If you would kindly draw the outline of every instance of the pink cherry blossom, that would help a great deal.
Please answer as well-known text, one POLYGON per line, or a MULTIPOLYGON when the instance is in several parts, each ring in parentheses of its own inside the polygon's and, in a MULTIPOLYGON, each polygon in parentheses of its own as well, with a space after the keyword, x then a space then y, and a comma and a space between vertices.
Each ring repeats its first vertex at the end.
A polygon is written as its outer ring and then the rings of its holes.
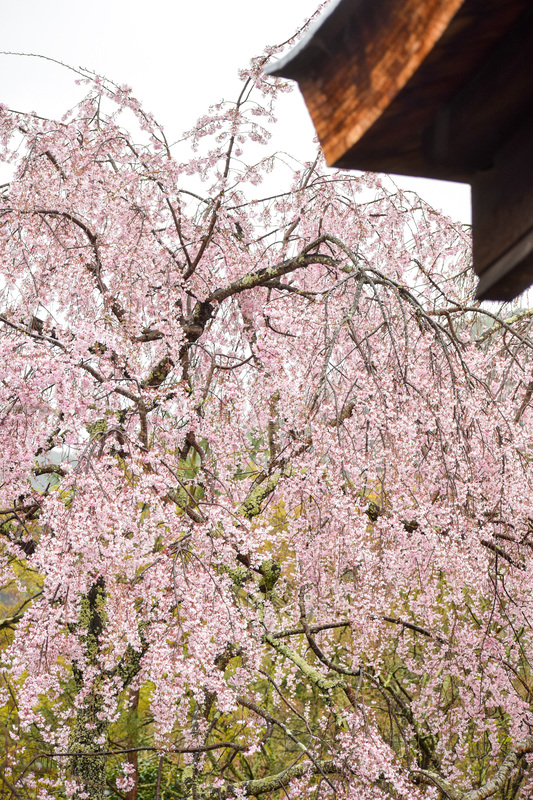
POLYGON ((327 170, 320 158, 288 172, 285 156, 256 157, 258 143, 266 144, 280 81, 263 78, 264 56, 243 71, 240 99, 213 107, 175 148, 128 88, 87 77, 85 99, 60 122, 0 109, 0 156, 14 171, 0 198, 0 442, 1 579, 6 605, 0 696, 6 723, 5 796, 104 798, 106 775, 133 798, 147 764, 175 781, 173 796, 212 798, 260 796, 423 799, 532 796, 531 678, 533 594, 531 436, 532 360, 531 311, 476 304, 467 232, 408 192, 390 192, 377 177, 327 170), (260 188, 272 168, 279 176, 276 193, 260 188), (124 720, 136 718, 134 738, 124 720))

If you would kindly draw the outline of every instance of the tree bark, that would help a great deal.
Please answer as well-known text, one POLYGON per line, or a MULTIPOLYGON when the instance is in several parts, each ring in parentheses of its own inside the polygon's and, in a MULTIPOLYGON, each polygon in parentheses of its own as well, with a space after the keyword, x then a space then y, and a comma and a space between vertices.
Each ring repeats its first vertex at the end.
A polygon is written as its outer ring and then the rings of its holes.
MULTIPOLYGON (((78 785, 78 794, 87 796, 94 800, 104 800, 106 788, 106 778, 107 756, 102 753, 107 750, 108 719, 102 718, 103 700, 97 681, 86 696, 83 705, 78 709, 69 744, 70 760, 70 776, 78 785)), ((105 624, 105 584, 101 576, 91 587, 87 594, 82 599, 79 626, 84 632, 82 636, 85 652, 86 662, 88 666, 96 662, 99 646, 99 639, 105 624)), ((77 689, 81 690, 84 684, 83 671, 75 663, 74 672, 77 689)))

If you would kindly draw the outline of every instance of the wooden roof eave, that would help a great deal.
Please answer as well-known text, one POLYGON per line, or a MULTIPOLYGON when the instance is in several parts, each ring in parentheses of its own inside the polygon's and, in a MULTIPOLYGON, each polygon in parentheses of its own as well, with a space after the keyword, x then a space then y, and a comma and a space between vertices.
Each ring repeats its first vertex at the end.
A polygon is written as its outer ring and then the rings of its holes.
POLYGON ((510 300, 533 282, 533 118, 533 81, 531 63, 533 48, 533 2, 529 0, 337 0, 296 48, 266 71, 270 74, 297 80, 319 137, 326 160, 330 166, 468 182, 472 185, 473 241, 474 270, 481 276, 478 298, 510 300))
MULTIPOLYGON (((284 58, 267 68, 269 74, 293 79, 298 82, 318 134, 327 163, 331 166, 470 182, 472 174, 482 166, 481 154, 475 149, 460 157, 453 158, 457 145, 453 137, 464 123, 459 118, 449 143, 447 106, 462 88, 467 77, 474 76, 497 42, 528 4, 528 0, 410 0, 337 0, 301 42, 284 58)), ((470 110, 472 97, 464 105, 470 110)))

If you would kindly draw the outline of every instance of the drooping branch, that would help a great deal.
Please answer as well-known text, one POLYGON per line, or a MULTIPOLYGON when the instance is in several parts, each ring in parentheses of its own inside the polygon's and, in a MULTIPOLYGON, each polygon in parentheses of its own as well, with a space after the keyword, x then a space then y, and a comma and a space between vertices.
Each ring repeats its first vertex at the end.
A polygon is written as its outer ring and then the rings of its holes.
POLYGON ((47 216, 67 220, 80 229, 86 236, 94 253, 95 265, 87 265, 87 269, 95 278, 98 289, 104 298, 110 303, 110 307, 117 320, 122 323, 126 316, 126 311, 118 301, 116 297, 109 298, 109 291, 101 275, 102 266, 97 235, 92 231, 88 225, 73 214, 66 211, 60 211, 53 209, 36 209, 33 213, 42 216, 47 216))
POLYGON ((293 649, 266 633, 263 638, 270 645, 277 651, 294 663, 309 680, 319 689, 327 693, 336 687, 343 688, 350 685, 344 680, 339 678, 327 678, 320 673, 317 669, 310 664, 298 653, 293 649))
POLYGON ((324 241, 324 237, 320 237, 305 248, 300 255, 286 260, 276 265, 259 269, 240 278, 224 288, 217 289, 208 296, 206 303, 221 302, 229 297, 259 286, 263 286, 274 279, 314 264, 321 264, 331 267, 337 267, 339 263, 337 259, 325 254, 315 253, 308 253, 312 249, 317 247, 324 241))
POLYGON ((415 770, 418 774, 422 775, 439 788, 443 795, 451 800, 487 800, 501 790, 511 775, 519 765, 520 759, 524 756, 533 752, 533 736, 529 736, 520 742, 508 752, 494 776, 479 788, 466 791, 458 790, 447 781, 437 774, 428 770, 415 770))
POLYGON ((258 779, 254 779, 224 786, 215 789, 197 790, 198 800, 228 800, 236 795, 252 797, 274 792, 289 786, 292 781, 308 776, 319 775, 340 775, 343 771, 331 760, 320 760, 315 764, 295 764, 275 774, 258 779))
POLYGON ((14 614, 9 617, 0 620, 0 630, 7 628, 11 628, 19 622, 20 622, 24 615, 24 611, 29 604, 38 597, 42 595, 42 590, 24 601, 14 614))
POLYGON ((308 749, 285 724, 254 702, 242 697, 238 697, 237 700, 240 705, 248 709, 265 720, 269 725, 279 727, 296 745, 301 750, 305 753, 315 768, 325 779, 334 791, 334 787, 328 779, 325 773, 321 770, 320 765, 308 749))

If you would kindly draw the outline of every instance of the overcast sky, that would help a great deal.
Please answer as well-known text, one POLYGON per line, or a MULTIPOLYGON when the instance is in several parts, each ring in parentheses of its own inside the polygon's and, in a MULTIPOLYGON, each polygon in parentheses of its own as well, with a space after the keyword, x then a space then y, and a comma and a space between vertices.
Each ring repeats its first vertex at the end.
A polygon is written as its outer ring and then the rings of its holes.
MULTIPOLYGON (((70 0, 3 0, 0 50, 44 54, 76 67, 81 66, 133 87, 134 93, 164 126, 170 140, 177 138, 212 104, 223 98, 234 99, 238 90, 237 71, 268 45, 286 41, 318 6, 319 0, 271 0, 267 3, 255 3, 248 0, 94 0, 84 4, 70 0)), ((40 60, 0 55, 0 102, 18 110, 32 110, 45 116, 60 116, 81 97, 81 89, 74 84, 74 76, 60 67, 40 60)), ((306 161, 314 157, 313 128, 301 96, 296 91, 284 97, 279 107, 275 145, 306 161)), ((415 189, 435 207, 464 222, 470 222, 469 188, 464 185, 403 178, 401 184, 415 189)))

